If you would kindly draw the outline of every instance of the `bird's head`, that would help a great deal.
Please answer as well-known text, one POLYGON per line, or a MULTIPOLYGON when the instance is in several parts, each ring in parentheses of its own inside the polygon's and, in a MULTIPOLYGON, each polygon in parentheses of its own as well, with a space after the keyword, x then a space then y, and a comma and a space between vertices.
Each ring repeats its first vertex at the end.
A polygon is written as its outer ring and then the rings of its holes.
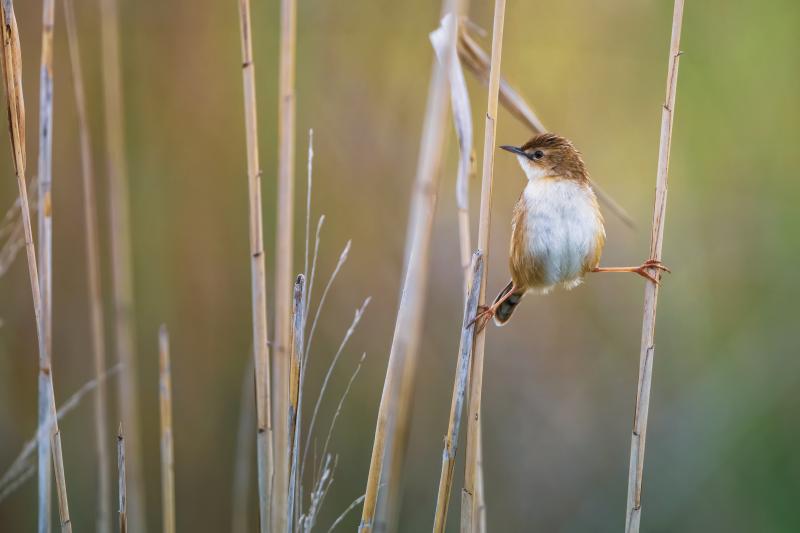
POLYGON ((586 168, 579 152, 569 140, 552 133, 544 133, 535 136, 520 147, 506 145, 499 147, 505 150, 517 155, 517 159, 529 180, 533 180, 547 177, 580 180, 588 179, 586 168))

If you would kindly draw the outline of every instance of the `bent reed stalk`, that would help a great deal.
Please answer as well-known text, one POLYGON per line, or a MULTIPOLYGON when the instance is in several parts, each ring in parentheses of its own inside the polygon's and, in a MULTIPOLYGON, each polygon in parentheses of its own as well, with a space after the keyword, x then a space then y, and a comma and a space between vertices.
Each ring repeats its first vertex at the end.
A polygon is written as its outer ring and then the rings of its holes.
MULTIPOLYGON (((395 524, 400 490, 400 478, 405 459, 405 446, 407 441, 418 354, 418 348, 425 311, 424 307, 428 277, 428 261, 444 140, 448 98, 447 65, 434 61, 430 83, 416 176, 412 198, 407 233, 408 237, 405 276, 379 409, 359 532, 392 530, 395 524)), ((453 11, 453 0, 446 0, 445 14, 453 11)))
POLYGON ((28 267, 36 325, 39 356, 39 371, 44 383, 44 392, 47 397, 49 431, 62 532, 71 532, 72 528, 69 513, 60 433, 57 418, 51 363, 43 314, 43 308, 36 253, 33 240, 30 211, 25 174, 26 167, 25 132, 25 112, 22 85, 21 52, 18 29, 13 7, 13 0, 4 0, 0 9, 0 23, 2 23, 2 53, 1 60, 9 121, 10 135, 15 173, 18 185, 28 267))
MULTIPOLYGON (((654 342, 656 313, 659 288, 659 284, 648 280, 645 287, 639 369, 633 427, 631 441, 625 529, 626 533, 638 533, 641 519, 641 498, 645 445, 655 350, 654 342)), ((684 0, 676 0, 674 4, 667 75, 665 101, 662 107, 662 112, 658 163, 656 181, 656 192, 651 235, 650 258, 661 261, 668 185, 668 173, 677 85, 684 0)))

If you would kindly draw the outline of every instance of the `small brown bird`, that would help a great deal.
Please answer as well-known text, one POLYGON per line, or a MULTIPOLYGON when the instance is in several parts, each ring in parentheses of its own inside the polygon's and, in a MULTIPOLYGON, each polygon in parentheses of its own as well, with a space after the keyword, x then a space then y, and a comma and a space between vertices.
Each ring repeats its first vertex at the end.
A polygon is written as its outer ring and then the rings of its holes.
POLYGON ((529 182, 514 207, 509 259, 511 280, 498 295, 491 307, 483 307, 475 320, 481 330, 491 316, 499 327, 507 322, 523 296, 528 292, 546 293, 557 287, 571 289, 580 284, 588 272, 633 272, 657 284, 660 271, 670 271, 658 261, 649 260, 637 267, 598 267, 606 236, 603 219, 583 161, 579 152, 569 140, 551 133, 536 135, 521 147, 505 146, 501 148, 515 154, 529 182))

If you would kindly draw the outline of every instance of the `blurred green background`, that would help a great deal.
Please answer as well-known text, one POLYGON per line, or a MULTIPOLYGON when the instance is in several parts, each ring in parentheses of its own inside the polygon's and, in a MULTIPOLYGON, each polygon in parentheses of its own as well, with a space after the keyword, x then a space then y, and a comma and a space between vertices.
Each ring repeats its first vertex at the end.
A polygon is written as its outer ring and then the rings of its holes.
MULTIPOLYGON (((798 142, 800 78, 800 3, 709 0, 686 4, 672 157, 664 260, 675 272, 664 281, 658 314, 657 345, 645 473, 643 529, 650 532, 800 531, 800 459, 798 306, 798 142)), ((139 380, 150 531, 160 528, 156 327, 168 323, 172 335, 178 528, 182 531, 228 531, 239 402, 251 337, 245 160, 238 17, 236 1, 122 1, 123 70, 133 233, 139 380)), ((307 390, 312 398, 357 306, 370 294, 373 301, 334 374, 319 426, 324 429, 362 352, 368 356, 334 432, 332 447, 339 456, 335 481, 319 522, 323 531, 363 491, 399 292, 408 204, 416 162, 432 55, 427 35, 438 23, 438 3, 422 0, 329 2, 299 1, 297 52, 297 240, 295 266, 302 268, 306 130, 315 130, 313 216, 328 215, 320 247, 320 288, 347 239, 354 249, 323 310, 312 356, 307 390)), ((485 482, 490 531, 619 531, 623 526, 630 436, 641 330, 642 282, 632 276, 592 277, 577 290, 526 299, 509 327, 488 332, 484 401, 485 482)), ((647 254, 672 7, 671 1, 576 0, 571 2, 508 2, 502 68, 554 131, 575 140, 595 180, 631 211, 639 226, 633 232, 609 214, 605 265, 638 264, 647 254)), ((429 291, 400 530, 423 531, 430 529, 462 313, 454 187, 456 145, 451 132, 436 219, 429 291)), ((54 287, 54 374, 59 403, 91 378, 77 129, 61 5, 57 3, 55 50, 54 287)), ((5 470, 36 427, 36 350, 34 322, 24 256, 0 280, 0 470, 5 470)), ((256 1, 253 11, 267 250, 272 250, 275 216, 278 2, 256 1)), ((76 532, 93 529, 95 507, 95 458, 91 400, 86 400, 61 422, 71 509, 76 532)), ((109 304, 107 205, 99 59, 99 15, 96 2, 79 2, 79 18, 101 203, 105 298, 109 304)), ((524 182, 513 158, 497 155, 489 286, 492 294, 506 282, 510 212, 524 182)), ((28 113, 29 170, 35 172, 41 9, 37 2, 18 2, 28 113)), ((31 531, 35 526, 35 480, 0 503, 0 531, 31 531)), ((0 209, 11 205, 17 194, 9 148, 0 148, 0 209)), ((529 134, 508 113, 499 113, 497 144, 521 143, 529 134)), ((477 145, 482 144, 486 91, 470 78, 477 145)), ((491 2, 471 2, 471 18, 490 29, 491 2)), ((111 427, 116 427, 116 378, 110 379, 111 427)), ((360 512, 356 509, 339 530, 353 530, 360 512)), ((472 179, 473 213, 477 213, 479 180, 472 179)), ((457 531, 457 506, 452 506, 450 530, 457 531)), ((257 508, 251 503, 249 520, 255 529, 257 508)))

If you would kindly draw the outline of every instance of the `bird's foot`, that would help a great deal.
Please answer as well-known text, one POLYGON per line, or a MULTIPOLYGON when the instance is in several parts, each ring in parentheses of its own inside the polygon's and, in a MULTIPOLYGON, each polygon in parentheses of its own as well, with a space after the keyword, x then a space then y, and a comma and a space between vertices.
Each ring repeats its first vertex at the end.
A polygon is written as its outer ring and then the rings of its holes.
POLYGON ((475 317, 467 325, 467 327, 476 326, 476 333, 481 332, 486 326, 489 320, 495 316, 495 310, 493 306, 492 307, 483 305, 478 305, 478 312, 475 317))
POLYGON ((671 273, 671 270, 667 267, 659 260, 653 259, 649 259, 632 271, 658 285, 660 284, 659 278, 650 272, 651 269, 662 272, 671 273))

